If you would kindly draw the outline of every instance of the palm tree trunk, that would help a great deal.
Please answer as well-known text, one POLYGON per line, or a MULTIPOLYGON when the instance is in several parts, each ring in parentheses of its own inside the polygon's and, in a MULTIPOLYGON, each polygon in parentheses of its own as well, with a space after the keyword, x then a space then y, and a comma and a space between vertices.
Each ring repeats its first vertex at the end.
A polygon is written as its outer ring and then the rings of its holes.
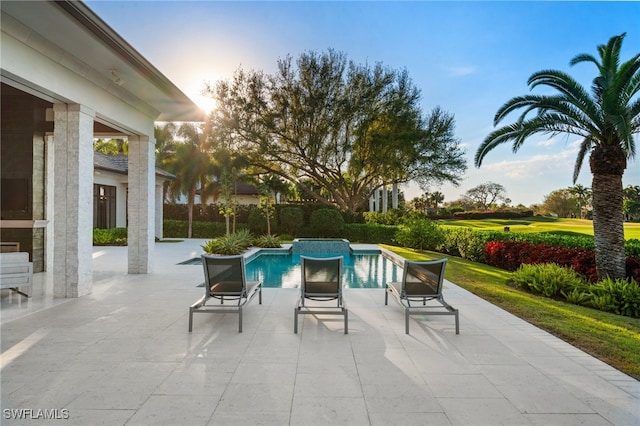
POLYGON ((612 278, 624 278, 626 274, 625 267, 624 238, 623 205, 622 175, 598 174, 594 173, 592 182, 593 198, 593 220, 595 244, 596 265, 599 279, 603 279, 608 276, 612 278))

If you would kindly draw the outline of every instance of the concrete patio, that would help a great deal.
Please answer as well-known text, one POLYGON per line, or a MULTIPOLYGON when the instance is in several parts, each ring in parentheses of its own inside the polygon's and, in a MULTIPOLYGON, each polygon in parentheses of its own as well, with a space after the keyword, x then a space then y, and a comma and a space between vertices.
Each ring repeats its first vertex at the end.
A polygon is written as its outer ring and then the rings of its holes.
POLYGON ((424 425, 640 425, 640 383, 570 345, 448 282, 445 289, 446 300, 460 310, 460 335, 455 334, 453 317, 443 316, 411 321, 411 335, 405 335, 403 312, 397 304, 384 305, 384 295, 381 289, 348 289, 349 334, 344 336, 340 317, 304 317, 299 334, 293 334, 293 311, 297 289, 264 289, 262 306, 255 299, 245 312, 244 333, 238 334, 236 315, 195 315, 193 333, 187 333, 188 306, 201 296, 202 267, 175 264, 199 254, 203 240, 187 240, 181 243, 156 243, 153 274, 127 275, 127 247, 94 247, 93 293, 77 299, 52 299, 51 274, 36 274, 33 299, 28 300, 2 289, 1 306, 1 385, 2 425, 424 425))

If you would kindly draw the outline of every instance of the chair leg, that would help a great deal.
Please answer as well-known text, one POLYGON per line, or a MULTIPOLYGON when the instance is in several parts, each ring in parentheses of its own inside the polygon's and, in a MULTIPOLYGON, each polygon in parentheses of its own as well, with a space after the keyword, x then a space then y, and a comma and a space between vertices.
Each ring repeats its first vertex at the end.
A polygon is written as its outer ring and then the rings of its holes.
POLYGON ((348 334, 348 311, 346 308, 344 311, 344 334, 348 334))
POLYGON ((239 314, 239 333, 243 332, 242 331, 242 307, 239 307, 238 316, 239 314))
POLYGON ((456 334, 459 334, 459 313, 457 309, 455 312, 455 318, 456 334))
POLYGON ((409 309, 407 308, 405 308, 405 333, 408 334, 409 334, 409 324, 410 316, 409 309))
POLYGON ((193 314, 193 309, 191 306, 189 309, 189 322, 188 331, 191 332, 192 332, 193 314))
POLYGON ((294 308, 294 334, 297 334, 298 330, 298 309, 296 308, 294 308))
POLYGON ((388 288, 389 288, 387 284, 385 284, 385 305, 388 305, 388 288))

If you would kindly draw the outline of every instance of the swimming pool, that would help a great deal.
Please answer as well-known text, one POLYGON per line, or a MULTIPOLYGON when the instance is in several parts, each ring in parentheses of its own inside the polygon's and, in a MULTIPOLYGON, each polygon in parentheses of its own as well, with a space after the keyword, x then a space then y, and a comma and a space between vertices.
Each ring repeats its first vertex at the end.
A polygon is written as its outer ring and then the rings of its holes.
MULTIPOLYGON (((393 281, 401 281, 403 269, 379 252, 353 253, 343 254, 343 282, 345 287, 352 288, 383 288, 386 282, 393 281)), ((300 263, 300 255, 289 252, 277 253, 259 252, 256 256, 249 258, 246 264, 246 275, 248 280, 263 282, 263 287, 274 288, 299 288, 301 278, 300 263)), ((326 253, 311 253, 304 256, 317 257, 327 257, 336 256, 336 254, 326 253)))

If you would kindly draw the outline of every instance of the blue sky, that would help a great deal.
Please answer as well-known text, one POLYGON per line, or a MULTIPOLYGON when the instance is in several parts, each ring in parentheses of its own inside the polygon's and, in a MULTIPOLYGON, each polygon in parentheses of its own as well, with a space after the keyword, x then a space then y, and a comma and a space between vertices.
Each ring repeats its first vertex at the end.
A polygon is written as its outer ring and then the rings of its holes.
MULTIPOLYGON (((610 37, 626 32, 621 59, 626 60, 640 51, 640 2, 537 2, 437 1, 386 2, 378 1, 308 2, 260 1, 85 1, 88 6, 197 103, 205 105, 199 94, 205 82, 231 78, 238 67, 274 72, 278 59, 290 55, 295 58, 304 51, 324 51, 330 48, 343 52, 354 62, 381 63, 395 69, 406 69, 422 95, 422 106, 425 113, 438 106, 456 116, 456 133, 467 153, 469 168, 459 188, 448 185, 435 189, 445 193, 445 202, 457 199, 469 189, 489 181, 502 184, 513 204, 539 204, 551 191, 571 186, 577 150, 575 137, 532 137, 515 155, 507 144, 490 152, 479 169, 473 167, 473 158, 480 143, 493 130, 493 117, 497 109, 512 97, 529 93, 527 79, 534 72, 545 69, 557 69, 569 72, 588 88, 596 68, 586 63, 570 67, 569 62, 576 54, 587 53, 597 56, 597 45, 606 44, 610 37)), ((638 155, 628 166, 623 185, 640 185, 640 159, 638 155)), ((591 187, 591 175, 586 161, 577 183, 591 187)), ((407 199, 421 194, 417 186, 404 187, 407 199)), ((636 147, 640 154, 640 138, 636 138, 636 147)))

